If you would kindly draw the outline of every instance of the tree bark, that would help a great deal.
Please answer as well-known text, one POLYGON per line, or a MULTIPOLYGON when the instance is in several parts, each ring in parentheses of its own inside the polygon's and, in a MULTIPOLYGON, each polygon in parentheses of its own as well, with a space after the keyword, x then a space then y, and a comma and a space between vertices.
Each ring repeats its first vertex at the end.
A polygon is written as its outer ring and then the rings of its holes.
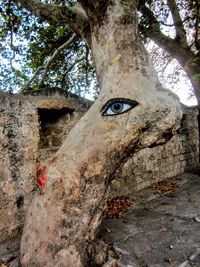
POLYGON ((117 168, 135 152, 143 148, 165 142, 176 130, 179 126, 181 115, 181 109, 176 97, 169 91, 162 88, 145 50, 138 36, 135 1, 125 0, 118 0, 114 1, 107 1, 108 5, 101 10, 96 9, 85 0, 83 4, 90 21, 91 33, 91 47, 101 91, 97 100, 85 115, 71 131, 61 148, 53 157, 46 162, 45 179, 48 178, 42 194, 36 195, 27 214, 21 244, 21 260, 22 266, 52 267, 61 266, 77 267, 82 266, 95 266, 92 257, 93 251, 92 247, 97 229, 100 224, 106 198, 108 186, 117 168), (121 105, 122 110, 118 110, 121 105))
POLYGON ((53 25, 63 25, 61 26, 68 25, 71 29, 71 30, 82 36, 89 42, 90 40, 90 36, 88 35, 89 31, 89 24, 88 19, 82 7, 79 3, 75 4, 73 7, 54 5, 56 4, 50 4, 44 3, 39 0, 14 0, 17 4, 21 4, 24 8, 26 8, 34 15, 45 21, 46 21, 53 25))
POLYGON ((193 52, 193 56, 191 56, 189 60, 184 63, 183 68, 187 74, 191 82, 193 87, 194 93, 197 99, 199 111, 200 109, 200 54, 195 55, 193 52))

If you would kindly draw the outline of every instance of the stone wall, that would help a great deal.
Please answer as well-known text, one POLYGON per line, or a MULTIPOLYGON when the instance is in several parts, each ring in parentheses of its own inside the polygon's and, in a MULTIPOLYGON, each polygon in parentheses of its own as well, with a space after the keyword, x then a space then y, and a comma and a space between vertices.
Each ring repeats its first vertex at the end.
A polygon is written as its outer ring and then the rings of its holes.
MULTIPOLYGON (((36 190, 36 163, 45 160, 57 151, 71 129, 92 104, 91 101, 75 98, 67 98, 63 95, 26 96, 16 95, 0 94, 0 203, 0 258, 2 257, 1 252, 1 248, 5 242, 20 235, 23 225, 25 212, 36 190)), ((118 171, 116 180, 111 185, 111 196, 130 194, 135 191, 145 187, 156 181, 160 181, 167 178, 175 176, 182 173, 189 168, 194 168, 198 165, 199 159, 199 135, 197 117, 197 110, 192 108, 183 108, 184 115, 181 128, 178 133, 169 142, 164 145, 145 149, 140 151, 125 163, 122 169, 118 171)), ((13 246, 9 246, 11 250, 13 246)))
POLYGON ((169 141, 166 144, 141 150, 125 163, 122 169, 118 170, 117 177, 112 183, 110 188, 111 190, 110 194, 113 196, 130 194, 135 191, 150 186, 152 183, 161 181, 178 175, 188 170, 198 167, 199 163, 199 139, 198 116, 198 112, 196 108, 191 108, 183 107, 183 117, 181 127, 176 135, 169 141))
MULTIPOLYGON (((47 158, 48 156, 53 154, 60 146, 70 130, 73 126, 87 110, 91 106, 91 101, 80 99, 67 99, 63 96, 58 95, 44 96, 34 96, 12 95, 0 93, 0 184, 0 259, 1 257, 1 245, 8 240, 20 235, 23 225, 25 212, 36 190, 36 163, 47 158)), ((12 244, 10 248, 12 251, 12 244)))
POLYGON ((1 149, 0 152, 0 218, 0 240, 3 240, 9 236, 16 235, 21 229, 23 225, 24 209, 27 200, 26 196, 33 188, 32 184, 34 172, 34 166, 37 156, 37 145, 39 141, 39 124, 37 118, 37 113, 32 104, 25 99, 23 101, 18 98, 5 96, 0 98, 1 115, 0 136, 1 149))

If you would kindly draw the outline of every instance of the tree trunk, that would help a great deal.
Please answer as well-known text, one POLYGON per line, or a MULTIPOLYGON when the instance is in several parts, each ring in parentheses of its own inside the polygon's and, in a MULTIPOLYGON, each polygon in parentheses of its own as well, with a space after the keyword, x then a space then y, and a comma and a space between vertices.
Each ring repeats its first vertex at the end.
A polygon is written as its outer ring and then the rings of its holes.
POLYGON ((170 39, 162 34, 159 39, 159 33, 156 35, 154 31, 153 34, 149 36, 155 43, 179 62, 183 69, 186 73, 193 87, 194 93, 196 97, 198 102, 198 106, 200 107, 200 53, 196 54, 194 53, 188 45, 184 46, 178 39, 178 41, 174 39, 170 39))
MULTIPOLYGON (((176 43, 173 48, 169 47, 167 52, 178 61, 186 73, 193 87, 194 93, 197 99, 199 107, 200 105, 200 53, 196 54, 192 51, 190 47, 181 47, 181 43, 176 43)), ((165 44, 165 48, 163 47, 166 51, 167 44, 165 44)))
POLYGON ((183 68, 188 76, 191 82, 193 87, 194 93, 197 99, 199 110, 200 108, 200 55, 195 56, 193 55, 194 56, 189 59, 183 66, 183 68))
POLYGON ((91 47, 96 67, 97 76, 102 90, 97 100, 85 115, 71 131, 61 148, 46 164, 47 168, 42 172, 48 175, 43 194, 36 195, 27 214, 21 244, 21 258, 22 266, 42 266, 65 266, 74 267, 94 265, 90 257, 92 253, 92 244, 95 238, 96 231, 100 223, 109 184, 117 168, 135 152, 143 148, 161 143, 171 136, 178 127, 181 119, 181 109, 177 99, 173 94, 161 87, 154 70, 150 63, 146 52, 138 36, 137 24, 135 12, 135 1, 129 0, 107 1, 107 8, 102 10, 96 10, 85 2, 84 7, 91 22, 91 47))

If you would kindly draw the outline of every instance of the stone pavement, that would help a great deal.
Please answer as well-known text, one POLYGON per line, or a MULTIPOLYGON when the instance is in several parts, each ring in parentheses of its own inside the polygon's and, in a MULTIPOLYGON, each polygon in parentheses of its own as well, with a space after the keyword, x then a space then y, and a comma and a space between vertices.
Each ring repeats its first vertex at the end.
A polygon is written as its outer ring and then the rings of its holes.
POLYGON ((179 186, 172 192, 168 194, 149 201, 150 198, 155 198, 155 194, 149 189, 143 190, 142 194, 136 196, 136 201, 134 209, 125 214, 121 219, 114 219, 104 220, 101 227, 101 234, 105 242, 113 247, 118 257, 117 261, 110 257, 110 262, 103 266, 135 267, 189 267, 196 266, 200 267, 200 176, 191 173, 187 173, 178 177, 176 181, 179 186))

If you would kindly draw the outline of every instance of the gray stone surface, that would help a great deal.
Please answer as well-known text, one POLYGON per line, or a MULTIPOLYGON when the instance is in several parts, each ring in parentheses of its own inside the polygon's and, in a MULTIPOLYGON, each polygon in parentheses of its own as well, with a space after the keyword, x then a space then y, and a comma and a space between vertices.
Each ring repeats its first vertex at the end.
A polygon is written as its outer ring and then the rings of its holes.
MULTIPOLYGON (((181 178, 187 182, 167 195, 157 197, 157 198, 148 202, 149 196, 146 198, 147 204, 138 204, 141 202, 140 197, 136 198, 137 208, 135 208, 120 219, 116 219, 104 220, 102 224, 101 233, 105 242, 113 246, 119 257, 115 262, 121 267, 163 267, 167 266, 182 267, 200 266, 200 176, 192 174, 184 174, 181 178)), ((177 181, 180 182, 181 175, 177 181)))

